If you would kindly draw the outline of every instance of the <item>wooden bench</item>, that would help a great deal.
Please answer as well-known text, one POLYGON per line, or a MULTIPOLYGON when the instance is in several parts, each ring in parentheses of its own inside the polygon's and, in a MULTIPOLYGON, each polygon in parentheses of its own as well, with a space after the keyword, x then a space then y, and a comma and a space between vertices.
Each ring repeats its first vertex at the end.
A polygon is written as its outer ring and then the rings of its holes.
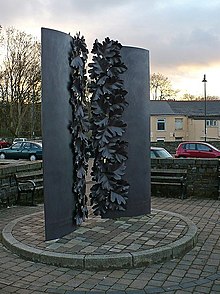
POLYGON ((35 205, 35 197, 36 191, 43 190, 43 171, 42 169, 40 170, 25 172, 17 173, 15 174, 15 178, 17 186, 17 193, 18 191, 16 203, 18 204, 21 202, 21 198, 22 194, 25 194, 26 196, 26 203, 28 203, 28 198, 27 200, 29 193, 31 196, 31 205, 35 205))
POLYGON ((173 186, 180 187, 181 193, 180 199, 181 198, 182 199, 187 198, 187 183, 186 179, 187 175, 187 170, 183 169, 157 169, 153 168, 152 170, 151 168, 151 185, 154 186, 158 186, 163 187, 166 189, 167 186, 173 186))

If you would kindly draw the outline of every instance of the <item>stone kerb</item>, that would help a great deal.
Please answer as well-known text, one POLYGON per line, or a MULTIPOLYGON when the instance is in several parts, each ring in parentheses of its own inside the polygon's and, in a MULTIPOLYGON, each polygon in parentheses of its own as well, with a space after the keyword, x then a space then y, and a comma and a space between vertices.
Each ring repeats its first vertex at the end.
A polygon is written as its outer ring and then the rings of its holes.
MULTIPOLYGON (((36 262, 40 262, 52 265, 91 270, 100 270, 126 268, 132 268, 149 265, 155 263, 161 262, 182 256, 194 247, 197 241, 197 228, 191 220, 176 213, 173 213, 168 211, 154 210, 155 214, 161 215, 161 224, 164 224, 164 217, 176 219, 177 221, 181 220, 185 225, 184 234, 179 238, 173 238, 168 244, 160 245, 157 247, 152 246, 151 248, 143 250, 138 249, 134 250, 126 251, 120 253, 110 252, 106 254, 97 254, 90 252, 82 254, 77 251, 69 252, 69 247, 67 247, 67 251, 57 249, 49 249, 45 250, 39 240, 25 242, 19 241, 16 228, 20 228, 20 224, 27 222, 32 218, 40 216, 39 212, 16 219, 6 225, 2 232, 2 243, 9 249, 16 254, 26 259, 31 260, 36 262)), ((93 221, 92 229, 96 227, 96 222, 93 221)), ((37 238, 43 238, 36 233, 37 238)), ((100 226, 100 222, 98 221, 97 225, 100 226)), ((157 227, 159 224, 157 221, 156 223, 157 227)), ((111 233, 109 237, 111 240, 111 233)), ((114 224, 112 228, 114 230, 114 224)))

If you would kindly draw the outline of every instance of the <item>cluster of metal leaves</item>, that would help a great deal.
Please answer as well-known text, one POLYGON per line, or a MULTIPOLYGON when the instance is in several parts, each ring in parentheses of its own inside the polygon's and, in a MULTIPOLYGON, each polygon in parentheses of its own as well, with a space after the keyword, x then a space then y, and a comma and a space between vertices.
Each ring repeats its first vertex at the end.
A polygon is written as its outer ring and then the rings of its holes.
POLYGON ((72 122, 70 122, 70 129, 72 136, 72 141, 71 145, 73 154, 73 192, 76 204, 73 213, 73 217, 77 225, 80 225, 88 215, 86 191, 86 175, 88 167, 88 160, 89 156, 88 149, 88 139, 87 135, 90 125, 89 123, 88 112, 85 104, 87 80, 86 73, 86 64, 88 57, 88 52, 84 37, 77 34, 72 38, 71 47, 72 49, 70 55, 71 78, 70 91, 71 96, 70 98, 70 102, 72 109, 72 122))
POLYGON ((92 95, 91 100, 91 104, 92 120, 91 122, 92 128, 93 148, 95 153, 92 171, 93 180, 97 183, 92 186, 90 196, 94 214, 103 216, 108 210, 125 210, 126 207, 129 185, 127 181, 123 179, 125 173, 127 156, 127 142, 122 140, 122 136, 126 129, 126 124, 122 119, 122 115, 125 108, 128 104, 125 99, 127 92, 123 87, 123 80, 119 78, 127 69, 121 58, 120 52, 122 45, 118 42, 107 38, 101 43, 95 41, 92 51, 93 55, 93 62, 89 64, 89 70, 91 82, 89 87, 92 95))

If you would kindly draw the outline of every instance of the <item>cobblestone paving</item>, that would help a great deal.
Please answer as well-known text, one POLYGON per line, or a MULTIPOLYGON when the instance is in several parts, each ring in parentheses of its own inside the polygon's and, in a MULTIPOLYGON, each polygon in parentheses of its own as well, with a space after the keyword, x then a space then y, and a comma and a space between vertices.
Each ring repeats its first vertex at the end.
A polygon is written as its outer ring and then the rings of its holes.
POLYGON ((95 216, 91 213, 89 217, 82 225, 73 232, 53 242, 45 242, 44 229, 44 217, 42 212, 30 215, 20 220, 13 228, 12 233, 16 240, 22 243, 38 249, 42 249, 46 251, 71 254, 99 254, 97 255, 120 253, 127 253, 138 250, 148 250, 168 245, 184 236, 188 229, 187 223, 182 219, 174 215, 168 214, 159 210, 152 210, 152 214, 130 218, 121 218, 117 220, 105 219, 95 216))
MULTIPOLYGON (((98 271, 78 270, 54 266, 26 261, 8 251, 0 243, 0 294, 17 293, 27 294, 48 293, 66 293, 64 294, 79 293, 127 293, 131 294, 148 293, 194 293, 198 294, 207 293, 220 293, 220 202, 216 200, 192 200, 188 199, 184 200, 176 199, 152 198, 152 208, 167 211, 178 213, 191 219, 198 226, 198 241, 195 247, 183 257, 162 263, 140 268, 103 271, 98 271)), ((42 211, 42 207, 15 207, 7 209, 0 209, 0 229, 2 230, 8 222, 19 217, 29 214, 42 211)))

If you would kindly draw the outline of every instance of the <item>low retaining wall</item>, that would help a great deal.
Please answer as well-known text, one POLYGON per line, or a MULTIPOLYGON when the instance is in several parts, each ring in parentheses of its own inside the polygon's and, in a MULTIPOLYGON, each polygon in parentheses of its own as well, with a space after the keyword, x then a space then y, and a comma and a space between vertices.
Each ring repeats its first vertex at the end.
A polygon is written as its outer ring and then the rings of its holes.
MULTIPOLYGON (((187 197, 210 198, 214 199, 218 199, 219 195, 218 194, 218 186, 219 184, 218 175, 220 171, 220 159, 200 159, 182 158, 178 159, 175 158, 171 159, 151 159, 151 168, 159 168, 164 169, 168 168, 175 169, 187 169, 187 197)), ((163 189, 163 196, 168 196, 169 189, 163 189)))
MULTIPOLYGON (((172 158, 174 159, 151 159, 151 168, 160 168, 164 169, 168 168, 177 169, 187 169, 187 197, 209 198, 214 199, 219 199, 218 190, 218 175, 220 172, 220 159, 178 159, 172 158)), ((13 203, 17 194, 17 190, 16 185, 13 174, 30 170, 37 170, 42 169, 42 161, 31 162, 27 161, 10 161, 0 160, 0 199, 3 194, 7 191, 10 195, 10 202, 13 203)), ((168 195, 169 189, 165 188, 163 191, 163 196, 167 197, 171 195, 168 195)), ((175 197, 175 193, 172 192, 172 197, 175 197)))
POLYGON ((13 203, 14 205, 17 194, 17 188, 14 175, 16 174, 14 173, 19 173, 36 170, 42 169, 43 167, 42 161, 37 161, 31 162, 31 161, 9 160, 0 160, 0 204, 5 201, 6 196, 9 196, 9 201, 11 206, 13 203))

